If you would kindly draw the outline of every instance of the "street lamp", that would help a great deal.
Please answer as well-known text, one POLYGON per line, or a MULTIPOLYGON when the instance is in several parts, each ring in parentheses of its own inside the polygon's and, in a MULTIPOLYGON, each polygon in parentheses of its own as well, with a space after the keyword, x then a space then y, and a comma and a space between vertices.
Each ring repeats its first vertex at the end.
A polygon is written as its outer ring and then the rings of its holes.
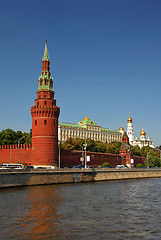
POLYGON ((59 150, 59 170, 60 168, 61 164, 60 153, 61 155, 60 148, 61 142, 60 140, 58 144, 59 150))
POLYGON ((85 139, 85 144, 83 144, 83 145, 85 152, 85 162, 84 160, 85 164, 85 168, 87 168, 87 164, 86 151, 87 146, 86 141, 85 139))
POLYGON ((24 137, 25 136, 21 137, 18 141, 18 165, 19 163, 19 146, 20 142, 24 137))
POLYGON ((149 168, 149 153, 151 152, 148 152, 147 155, 147 168, 149 168))

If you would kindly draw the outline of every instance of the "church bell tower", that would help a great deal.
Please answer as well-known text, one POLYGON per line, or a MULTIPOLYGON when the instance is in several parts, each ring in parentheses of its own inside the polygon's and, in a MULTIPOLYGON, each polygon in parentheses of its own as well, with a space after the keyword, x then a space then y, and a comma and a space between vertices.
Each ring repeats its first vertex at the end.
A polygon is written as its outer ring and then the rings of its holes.
POLYGON ((58 155, 58 120, 60 108, 56 106, 56 100, 54 99, 53 80, 50 73, 50 62, 48 54, 47 45, 47 38, 45 41, 45 48, 43 57, 42 62, 42 68, 41 75, 38 81, 37 99, 35 101, 35 105, 31 107, 32 123, 32 149, 33 147, 32 156, 32 164, 42 166, 40 165, 52 166, 50 165, 57 167, 58 155))
POLYGON ((134 137, 133 128, 132 119, 130 115, 130 112, 129 114, 129 118, 127 120, 127 135, 129 139, 129 142, 132 146, 133 140, 134 142, 134 137))

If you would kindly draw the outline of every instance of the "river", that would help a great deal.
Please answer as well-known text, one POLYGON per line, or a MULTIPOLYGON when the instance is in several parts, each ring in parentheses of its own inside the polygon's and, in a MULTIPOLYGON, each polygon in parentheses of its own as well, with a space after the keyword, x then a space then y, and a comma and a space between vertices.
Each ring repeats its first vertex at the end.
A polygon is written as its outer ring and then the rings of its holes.
POLYGON ((25 187, 0 189, 0 239, 44 239, 49 239, 60 240, 65 239, 72 240, 95 240, 106 239, 110 240, 133 239, 146 239, 153 240, 161 239, 161 178, 147 179, 138 180, 102 182, 79 184, 69 184, 25 187))

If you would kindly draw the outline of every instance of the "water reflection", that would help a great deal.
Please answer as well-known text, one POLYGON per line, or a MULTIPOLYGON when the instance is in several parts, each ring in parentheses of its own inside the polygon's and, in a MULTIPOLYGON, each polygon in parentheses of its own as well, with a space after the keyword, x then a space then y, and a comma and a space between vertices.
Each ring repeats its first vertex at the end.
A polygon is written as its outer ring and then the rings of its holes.
POLYGON ((161 189, 161 179, 146 179, 142 180, 122 181, 108 182, 77 184, 56 185, 46 186, 6 189, 0 190, 0 233, 1 239, 41 239, 70 240, 74 239, 79 240, 86 239, 84 240, 117 239, 131 239, 135 240, 146 239, 161 239, 161 232, 160 228, 161 224, 161 193, 159 189, 161 189))
POLYGON ((58 240, 60 235, 61 239, 63 236, 63 230, 60 229, 58 230, 59 219, 61 218, 61 215, 57 213, 56 209, 61 202, 61 197, 53 187, 49 186, 40 186, 36 187, 32 187, 7 190, 2 190, 1 195, 5 194, 6 200, 3 204, 4 204, 4 212, 2 209, 0 218, 1 222, 1 226, 4 232, 3 239, 15 238, 16 239, 48 239, 46 238, 52 239, 56 235, 58 240), (14 194, 15 190, 17 193, 15 198, 14 194), (7 236, 4 234, 7 233, 7 236))
POLYGON ((47 235, 51 236, 58 235, 57 229, 58 219, 62 216, 56 212, 56 208, 60 203, 61 199, 59 195, 55 192, 53 188, 49 187, 45 188, 39 187, 40 188, 31 189, 31 190, 25 200, 25 205, 28 205, 29 208, 26 214, 23 216, 22 223, 20 223, 20 228, 29 230, 24 234, 24 236, 29 236, 33 238, 36 236, 36 239, 42 239, 43 235, 46 237, 47 235))

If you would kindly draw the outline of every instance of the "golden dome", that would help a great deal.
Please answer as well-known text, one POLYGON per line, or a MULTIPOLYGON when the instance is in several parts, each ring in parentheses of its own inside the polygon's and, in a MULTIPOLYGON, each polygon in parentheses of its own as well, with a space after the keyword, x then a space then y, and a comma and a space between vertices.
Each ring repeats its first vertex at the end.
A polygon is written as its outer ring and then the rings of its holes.
POLYGON ((143 128, 141 132, 140 131, 140 135, 141 135, 145 136, 146 134, 146 133, 143 128))
POLYGON ((129 118, 127 119, 128 123, 132 123, 132 119, 130 115, 130 112, 129 114, 129 118))
POLYGON ((119 130, 123 130, 124 132, 124 129, 121 124, 121 128, 120 126, 119 130))
POLYGON ((84 121, 89 121, 91 120, 87 117, 87 113, 86 116, 83 120, 84 121))

